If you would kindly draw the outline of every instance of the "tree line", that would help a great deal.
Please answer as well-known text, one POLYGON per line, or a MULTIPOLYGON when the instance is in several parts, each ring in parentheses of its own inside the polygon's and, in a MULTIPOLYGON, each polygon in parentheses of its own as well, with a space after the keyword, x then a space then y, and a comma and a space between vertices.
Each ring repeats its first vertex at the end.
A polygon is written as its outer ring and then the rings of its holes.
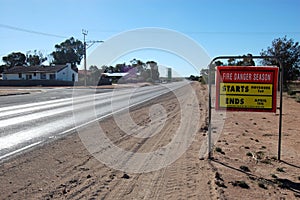
POLYGON ((84 44, 79 40, 75 39, 72 37, 63 42, 54 46, 55 50, 49 56, 45 55, 39 51, 35 50, 33 51, 29 51, 25 54, 21 52, 13 52, 1 58, 4 63, 5 64, 0 66, 0 74, 5 70, 9 69, 16 66, 25 66, 23 67, 32 66, 38 66, 42 64, 42 63, 50 58, 49 63, 54 64, 63 65, 67 63, 70 63, 73 69, 77 71, 77 65, 79 65, 83 57, 84 53, 84 44))
MULTIPOLYGON (((284 73, 283 77, 284 83, 292 80, 296 80, 300 75, 300 49, 299 42, 296 42, 292 39, 288 39, 285 35, 285 37, 274 39, 269 47, 261 50, 260 55, 265 56, 276 56, 281 62, 284 68, 284 73)), ((73 69, 77 71, 77 65, 79 65, 83 57, 85 48, 83 43, 79 40, 75 39, 72 37, 63 42, 55 45, 55 51, 52 52, 49 57, 50 59, 49 64, 62 64, 71 63, 73 69)), ((35 50, 36 51, 30 51, 25 54, 18 52, 13 52, 1 58, 4 63, 5 64, 0 66, 0 73, 7 69, 17 66, 28 66, 41 65, 48 58, 40 52, 35 50)), ((125 67, 135 68, 142 76, 157 80, 159 73, 157 69, 157 63, 154 61, 148 61, 145 63, 142 61, 134 59, 130 65, 125 67)), ((218 61, 214 64, 219 65, 251 66, 255 66, 255 62, 251 58, 251 54, 247 54, 244 59, 240 60, 230 59, 225 63, 218 61)), ((110 66, 102 69, 103 71, 120 72, 124 71, 124 64, 119 64, 114 67, 110 66)), ((278 65, 275 60, 265 59, 259 64, 266 65, 278 65)), ((201 70, 201 76, 207 74, 206 70, 201 70)))
MULTIPOLYGON (((299 42, 295 42, 293 39, 289 39, 285 36, 282 38, 278 38, 273 40, 270 46, 266 49, 262 49, 260 53, 261 56, 274 56, 278 58, 282 65, 284 69, 283 78, 283 82, 285 85, 290 81, 299 79, 300 75, 300 49, 299 42)), ((255 66, 256 64, 252 58, 252 54, 248 53, 247 55, 243 55, 241 59, 235 59, 231 58, 223 62, 219 60, 214 63, 215 66, 255 66)), ((258 65, 273 66, 279 66, 279 64, 276 60, 272 59, 262 59, 258 65)), ((200 73, 203 78, 207 80, 208 73, 208 69, 202 69, 200 73)))
MULTIPOLYGON (((39 66, 50 57, 49 64, 63 65, 69 62, 75 71, 78 71, 77 65, 79 65, 83 57, 85 48, 83 43, 79 40, 72 38, 66 40, 59 44, 55 44, 55 50, 48 57, 37 50, 29 51, 25 54, 21 52, 13 52, 7 55, 2 57, 2 61, 6 64, 0 66, 0 73, 16 66, 39 66)), ((134 68, 136 72, 140 74, 140 76, 143 80, 154 81, 159 79, 159 73, 157 63, 154 61, 150 61, 144 62, 140 60, 135 59, 131 60, 129 65, 124 64, 117 64, 114 66, 102 66, 99 68, 96 66, 90 66, 90 70, 92 79, 99 79, 101 73, 109 72, 110 73, 117 73, 115 72, 123 73, 131 71, 131 73, 134 68)))
POLYGON ((103 72, 104 73, 127 73, 128 75, 127 79, 131 79, 136 81, 140 81, 153 82, 159 80, 159 76, 160 76, 157 62, 153 61, 149 61, 145 62, 135 58, 130 61, 130 64, 123 63, 119 64, 117 64, 114 66, 110 66, 104 65, 99 68, 96 66, 90 66, 89 69, 90 74, 91 78, 90 80, 92 83, 96 83, 103 72), (139 74, 139 77, 136 77, 137 74, 139 74))

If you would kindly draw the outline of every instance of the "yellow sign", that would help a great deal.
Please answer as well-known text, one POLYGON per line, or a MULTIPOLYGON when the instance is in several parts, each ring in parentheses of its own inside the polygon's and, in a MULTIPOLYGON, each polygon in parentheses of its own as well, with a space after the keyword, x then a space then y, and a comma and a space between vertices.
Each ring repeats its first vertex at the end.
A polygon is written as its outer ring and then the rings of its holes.
POLYGON ((263 84, 245 83, 220 83, 220 94, 223 95, 225 94, 226 95, 234 94, 239 95, 257 95, 261 96, 268 95, 272 95, 273 88, 272 84, 263 84))
POLYGON ((272 100, 272 96, 253 96, 233 95, 220 95, 219 106, 225 108, 258 108, 271 109, 273 104, 272 100))

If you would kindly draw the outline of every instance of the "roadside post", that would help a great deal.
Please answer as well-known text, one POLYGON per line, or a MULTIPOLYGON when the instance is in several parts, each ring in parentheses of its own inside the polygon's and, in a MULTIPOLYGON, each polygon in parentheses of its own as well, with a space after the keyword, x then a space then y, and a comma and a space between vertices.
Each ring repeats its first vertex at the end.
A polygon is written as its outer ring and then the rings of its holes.
POLYGON ((212 114, 211 109, 219 110, 234 111, 257 112, 275 112, 279 108, 278 148, 278 160, 281 160, 281 148, 282 126, 282 107, 283 73, 283 68, 281 63, 277 57, 267 56, 219 56, 221 57, 216 57, 209 63, 209 100, 208 123, 208 159, 212 159, 212 119, 212 114), (279 63, 279 71, 277 66, 220 66, 214 67, 214 61, 221 59, 244 59, 242 58, 263 59, 272 59, 279 63), (216 96, 215 107, 212 106, 212 82, 214 74, 211 72, 216 70, 216 96), (277 87, 278 85, 280 90, 279 107, 277 107, 277 87), (279 84, 277 84, 279 73, 280 77, 279 84))

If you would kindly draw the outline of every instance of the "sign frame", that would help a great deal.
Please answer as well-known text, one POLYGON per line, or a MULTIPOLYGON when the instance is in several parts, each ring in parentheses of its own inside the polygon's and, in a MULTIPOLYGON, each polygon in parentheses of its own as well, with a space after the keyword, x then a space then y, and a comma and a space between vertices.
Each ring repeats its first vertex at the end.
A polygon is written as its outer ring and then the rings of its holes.
MULTIPOLYGON (((217 66, 216 77, 216 102, 215 106, 216 110, 238 111, 257 112, 276 112, 277 108, 276 100, 277 98, 278 67, 274 66, 217 66), (272 93, 267 95, 263 94, 247 94, 247 93, 242 86, 241 90, 238 84, 249 88, 246 89, 249 90, 254 87, 269 88, 272 84, 271 90, 272 88, 272 93), (221 97, 223 97, 227 95, 226 100, 230 97, 230 99, 242 100, 244 102, 237 101, 238 105, 234 104, 234 102, 230 105, 224 106, 221 102, 221 97), (239 88, 239 91, 228 92, 228 91, 222 93, 220 85, 237 85, 231 89, 239 88), (263 101, 266 101, 270 99, 271 96, 271 107, 269 106, 265 107, 263 101), (254 106, 253 100, 258 100, 254 106), (250 103, 251 101, 252 105, 246 105, 250 103), (243 105, 239 104, 243 103, 243 105), (230 93, 232 94, 225 94, 230 93)), ((259 91, 265 91, 263 90, 258 90, 259 91)))
POLYGON ((279 118, 278 139, 278 153, 277 158, 280 162, 281 158, 281 148, 282 128, 282 115, 283 85, 283 79, 284 69, 280 60, 275 56, 219 56, 214 58, 213 58, 209 64, 209 72, 208 76, 209 88, 209 98, 208 107, 209 105, 208 114, 208 159, 212 159, 212 143, 211 139, 212 131, 212 120, 211 122, 212 115, 211 111, 212 107, 212 99, 211 92, 212 88, 211 83, 212 85, 211 80, 213 80, 212 73, 214 69, 214 65, 213 65, 216 60, 227 59, 242 59, 246 58, 251 59, 267 59, 276 61, 279 65, 279 73, 280 77, 278 87, 279 85, 280 92, 280 96, 279 109, 279 118))

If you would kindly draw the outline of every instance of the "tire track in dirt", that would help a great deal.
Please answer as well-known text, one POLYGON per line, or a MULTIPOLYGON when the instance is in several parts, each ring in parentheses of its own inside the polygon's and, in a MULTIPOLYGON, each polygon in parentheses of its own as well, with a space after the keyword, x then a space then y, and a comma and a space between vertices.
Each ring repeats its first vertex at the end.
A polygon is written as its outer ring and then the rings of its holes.
MULTIPOLYGON (((142 174, 134 174, 131 180, 126 182, 124 181, 120 184, 116 185, 113 189, 118 191, 119 192, 111 193, 107 193, 107 196, 104 196, 104 198, 109 199, 122 199, 126 198, 127 195, 131 194, 140 181, 140 177, 144 175, 142 174)), ((138 143, 135 147, 133 142, 133 144, 129 144, 129 141, 125 140, 121 142, 126 142, 126 146, 132 146, 132 148, 130 151, 134 152, 138 152, 140 149, 145 148, 143 149, 148 149, 148 153, 153 151, 157 148, 159 147, 159 143, 163 140, 165 136, 173 133, 172 128, 172 126, 165 126, 168 127, 161 131, 164 133, 159 136, 160 138, 155 140, 152 138, 146 138, 142 139, 142 142, 138 143), (150 151, 149 152, 149 147, 150 147, 150 151), (151 140, 150 142, 148 141, 151 140), (145 143, 148 142, 147 144, 145 143)), ((168 102, 167 105, 163 105, 168 108, 167 111, 171 113, 168 113, 168 120, 172 119, 178 115, 179 113, 179 108, 174 109, 173 105, 172 96, 172 95, 168 97, 169 102, 164 100, 163 102, 168 102)), ((138 122, 141 125, 150 121, 148 117, 142 121, 138 122)), ((133 116, 134 117, 137 122, 140 116, 135 117, 133 116)), ((165 143, 169 143, 169 140, 166 142, 165 143)), ((143 167, 143 164, 141 164, 141 167, 143 167)), ((156 102, 154 103, 158 103, 160 102, 156 102)), ((148 111, 143 111, 146 112, 148 111)))
MULTIPOLYGON (((130 182, 128 182, 122 186, 122 190, 119 191, 117 196, 108 196, 108 199, 129 199, 133 198, 140 199, 182 199, 186 198, 195 199, 202 199, 202 193, 196 190, 201 185, 205 188, 210 189, 206 186, 203 186, 203 182, 202 178, 208 175, 209 169, 207 165, 206 168, 199 163, 198 157, 197 153, 199 149, 199 142, 203 142, 202 134, 198 134, 198 136, 195 140, 190 149, 179 159, 176 162, 165 168, 157 171, 138 175, 130 182), (206 173, 200 173, 198 169, 204 170, 206 173)), ((205 113, 200 120, 203 127, 206 117, 205 113)), ((202 111, 206 113, 207 112, 206 108, 203 108, 204 103, 200 103, 202 111)), ((202 96, 205 100, 206 96, 205 93, 201 91, 202 96)), ((172 127, 169 127, 168 132, 173 132, 172 127)), ((212 194, 208 192, 209 195, 212 194)))

